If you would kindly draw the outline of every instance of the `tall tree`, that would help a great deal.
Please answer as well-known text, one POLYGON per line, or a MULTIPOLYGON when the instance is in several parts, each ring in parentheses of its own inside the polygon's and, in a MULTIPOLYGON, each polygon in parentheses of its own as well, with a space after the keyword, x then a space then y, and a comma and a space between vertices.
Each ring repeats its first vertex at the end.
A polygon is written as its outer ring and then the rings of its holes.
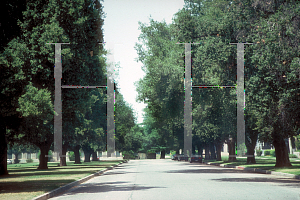
POLYGON ((252 31, 250 37, 257 45, 253 45, 253 54, 251 57, 252 63, 258 72, 249 79, 255 87, 249 92, 254 96, 258 107, 257 112, 259 112, 257 126, 262 138, 270 138, 275 148, 276 156, 276 167, 280 167, 291 166, 288 155, 287 147, 285 143, 285 139, 294 135, 299 127, 298 123, 299 109, 298 104, 293 102, 299 101, 299 78, 299 70, 300 66, 299 57, 299 34, 298 30, 300 25, 299 12, 299 3, 296 4, 292 2, 286 3, 273 2, 270 6, 264 7, 264 3, 259 5, 263 6, 257 10, 264 10, 264 14, 261 14, 252 31))
POLYGON ((22 12, 26 10, 26 2, 28 1, 20 0, 2 0, 0 4, 0 9, 3 17, 0 20, 0 52, 3 52, 8 43, 13 39, 20 36, 22 33, 20 28, 18 25, 18 20, 23 21, 23 14, 22 12))
MULTIPOLYGON (((1 110, 1 124, 1 134, 3 145, 3 149, 1 149, 1 161, 0 174, 6 174, 6 144, 4 144, 6 135, 5 126, 11 126, 15 123, 21 124, 19 121, 25 120, 32 129, 34 133, 32 134, 28 133, 25 138, 30 142, 32 140, 40 139, 40 146, 45 149, 41 150, 41 160, 39 168, 43 169, 47 168, 47 164, 45 160, 45 154, 47 155, 47 149, 53 139, 53 132, 50 127, 53 122, 53 112, 50 108, 47 112, 52 112, 52 120, 49 119, 47 113, 41 116, 46 118, 40 118, 40 110, 47 109, 49 104, 45 99, 50 100, 53 110, 54 92, 53 76, 54 56, 54 46, 45 44, 49 42, 61 42, 82 43, 85 45, 75 45, 69 48, 62 48, 63 63, 67 67, 63 69, 67 78, 64 84, 77 84, 88 85, 97 83, 101 85, 100 81, 105 77, 104 68, 104 64, 105 59, 100 57, 103 52, 97 43, 102 41, 102 33, 101 27, 103 23, 102 16, 102 9, 99 1, 78 1, 70 7, 66 2, 51 0, 41 0, 39 1, 27 1, 26 10, 23 14, 24 18, 23 22, 19 22, 22 33, 21 37, 12 40, 8 44, 4 52, 1 56, 1 71, 6 72, 2 75, 4 79, 1 85, 2 92, 1 103, 6 108, 1 110), (18 112, 15 108, 19 108, 19 99, 22 94, 34 100, 33 106, 37 107, 38 112, 26 110, 23 106, 18 112), (69 11, 67 21, 62 19, 65 10, 69 11), (16 120, 22 114, 26 114, 26 119, 16 120), (39 131, 41 127, 45 128, 45 126, 49 126, 45 132, 39 131), (93 50, 95 56, 89 60, 91 50, 93 50), (39 134, 42 136, 34 138, 35 134, 39 134), (77 61, 72 61, 74 54, 77 61), (72 69, 71 66, 77 66, 76 70, 72 69), (65 5, 69 9, 64 9, 65 5), (74 9, 82 9, 77 11, 74 9)), ((81 90, 81 101, 76 102, 81 105, 81 112, 85 113, 87 107, 85 104, 90 97, 88 91, 81 90)), ((22 100, 24 105, 31 104, 23 98, 22 100)), ((21 133, 16 130, 15 133, 21 133)))

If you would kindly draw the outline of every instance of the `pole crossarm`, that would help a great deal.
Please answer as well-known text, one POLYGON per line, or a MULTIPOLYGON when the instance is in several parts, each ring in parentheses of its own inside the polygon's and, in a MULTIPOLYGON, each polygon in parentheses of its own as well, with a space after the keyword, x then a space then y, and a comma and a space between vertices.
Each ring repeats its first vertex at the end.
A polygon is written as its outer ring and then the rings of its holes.
MULTIPOLYGON (((72 44, 70 43, 45 43, 48 44, 72 44)), ((97 43, 100 44, 105 44, 105 42, 101 43, 97 43)), ((77 43, 71 43, 74 44, 79 44, 77 43)))
POLYGON ((200 43, 178 43, 180 42, 176 43, 177 44, 202 44, 200 43))
POLYGON ((209 87, 212 88, 224 88, 222 87, 226 88, 229 88, 238 87, 236 86, 193 86, 191 87, 205 88, 209 87))
POLYGON ((252 43, 228 43, 231 44, 254 44, 252 43))
POLYGON ((78 86, 74 85, 76 86, 72 85, 72 86, 67 85, 63 85, 63 86, 60 87, 63 88, 107 88, 107 86, 78 86))

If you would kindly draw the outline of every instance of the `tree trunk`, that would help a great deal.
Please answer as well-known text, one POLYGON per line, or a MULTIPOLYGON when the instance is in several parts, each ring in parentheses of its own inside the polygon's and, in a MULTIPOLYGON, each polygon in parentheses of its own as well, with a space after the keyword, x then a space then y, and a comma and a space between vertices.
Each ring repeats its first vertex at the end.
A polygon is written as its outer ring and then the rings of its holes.
POLYGON ((255 147, 253 149, 253 145, 249 145, 251 146, 247 147, 247 156, 248 154, 247 160, 247 164, 256 164, 255 155, 254 157, 255 149, 254 151, 255 147), (249 157, 250 156, 252 157, 249 157))
POLYGON ((203 155, 202 156, 203 152, 203 147, 199 144, 197 144, 198 154, 199 155, 202 157, 203 155))
POLYGON ((84 151, 84 153, 85 157, 84 162, 90 162, 90 160, 91 152, 84 151))
POLYGON ((217 154, 217 161, 222 161, 221 154, 221 152, 223 144, 221 142, 217 142, 216 146, 217 154))
POLYGON ((288 167, 292 166, 290 162, 288 154, 288 150, 285 142, 283 138, 278 134, 277 133, 277 137, 273 137, 273 144, 275 148, 276 159, 276 163, 275 167, 288 167))
POLYGON ((15 164, 19 163, 20 161, 18 158, 19 153, 14 153, 15 156, 14 163, 15 164))
POLYGON ((235 145, 235 141, 233 140, 229 141, 228 142, 229 156, 228 162, 229 161, 236 161, 236 156, 235 145))
POLYGON ((195 151, 195 145, 192 145, 192 154, 195 155, 196 154, 195 151))
POLYGON ((48 151, 49 153, 50 146, 44 143, 41 143, 43 144, 37 147, 39 147, 41 152, 39 160, 39 162, 40 160, 39 165, 37 169, 48 169, 47 165, 48 159, 49 158, 45 156, 47 155, 48 157, 48 151))
POLYGON ((97 156, 97 152, 93 152, 92 155, 92 161, 98 161, 97 156))
POLYGON ((255 150, 256 142, 258 138, 258 133, 252 133, 251 136, 252 134, 251 140, 247 146, 247 156, 248 154, 247 160, 247 164, 256 164, 255 155, 254 156, 255 150), (250 156, 252 157, 249 157, 250 156))
POLYGON ((216 159, 216 156, 215 147, 214 143, 210 143, 209 147, 210 145, 211 159, 216 159))
POLYGON ((7 166, 7 143, 5 135, 6 135, 6 127, 3 120, 1 120, 0 123, 0 175, 8 175, 7 166))
POLYGON ((81 164, 80 157, 80 153, 79 152, 80 146, 78 145, 74 148, 75 162, 74 164, 81 164))
POLYGON ((161 155, 160 159, 165 159, 165 150, 163 150, 161 151, 161 155))
POLYGON ((62 147, 62 157, 60 159, 60 166, 67 166, 66 161, 66 153, 68 148, 68 144, 64 144, 62 147))
POLYGON ((209 147, 209 146, 207 143, 205 146, 205 160, 210 160, 209 147))

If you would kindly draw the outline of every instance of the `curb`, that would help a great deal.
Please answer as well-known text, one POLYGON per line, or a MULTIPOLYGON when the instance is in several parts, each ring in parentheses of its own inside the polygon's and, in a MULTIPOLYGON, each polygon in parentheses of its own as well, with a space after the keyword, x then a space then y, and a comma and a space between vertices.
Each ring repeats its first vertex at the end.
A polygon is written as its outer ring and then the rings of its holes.
POLYGON ((100 171, 83 178, 79 180, 75 181, 63 186, 46 193, 32 199, 33 200, 45 200, 56 196, 59 194, 63 193, 68 190, 76 186, 80 185, 80 184, 89 180, 94 177, 102 175, 105 172, 114 168, 115 167, 127 162, 129 161, 127 160, 123 160, 121 163, 113 165, 112 166, 100 171))
POLYGON ((207 162, 202 162, 207 165, 221 166, 219 167, 231 168, 239 170, 249 171, 258 173, 267 174, 275 175, 280 176, 288 177, 294 179, 300 179, 300 175, 295 175, 286 173, 270 171, 268 170, 264 170, 257 168, 250 168, 239 166, 229 165, 214 163, 207 162))

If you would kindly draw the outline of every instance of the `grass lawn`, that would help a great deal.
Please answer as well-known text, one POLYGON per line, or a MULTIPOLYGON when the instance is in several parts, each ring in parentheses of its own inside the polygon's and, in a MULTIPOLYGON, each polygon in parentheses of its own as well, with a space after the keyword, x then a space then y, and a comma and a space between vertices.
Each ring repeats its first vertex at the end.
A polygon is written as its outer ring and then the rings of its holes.
POLYGON ((231 165, 237 166, 241 166, 251 168, 258 168, 260 169, 274 171, 279 172, 292 174, 296 175, 300 175, 300 159, 298 158, 290 158, 290 161, 292 165, 292 167, 279 168, 275 168, 276 160, 276 158, 274 157, 266 156, 262 156, 260 157, 256 157, 256 164, 246 164, 246 162, 247 158, 237 158, 237 161, 233 162, 229 162, 228 159, 228 157, 222 157, 222 161, 214 161, 216 160, 206 161, 204 159, 204 162, 208 162, 215 163, 231 165))
POLYGON ((0 176, 0 199, 19 200, 24 200, 31 199, 40 195, 67 184, 85 177, 91 174, 95 173, 113 165, 122 162, 120 161, 91 161, 90 163, 74 164, 74 162, 67 162, 67 166, 57 167, 58 163, 48 163, 48 170, 37 170, 38 163, 14 164, 8 165, 9 175, 5 176, 0 176))

